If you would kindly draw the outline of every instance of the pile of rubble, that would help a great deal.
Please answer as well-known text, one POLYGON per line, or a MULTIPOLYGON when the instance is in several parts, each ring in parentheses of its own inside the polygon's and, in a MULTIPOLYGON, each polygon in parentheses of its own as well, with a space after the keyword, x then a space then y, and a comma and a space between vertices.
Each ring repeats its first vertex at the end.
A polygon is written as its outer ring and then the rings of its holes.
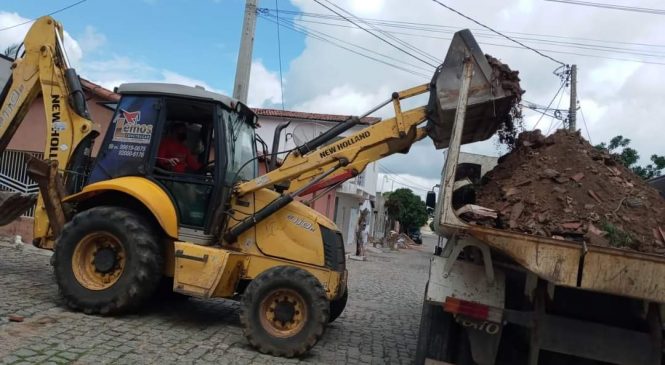
POLYGON ((561 130, 546 138, 537 130, 519 134, 515 150, 499 159, 499 164, 483 178, 482 184, 476 191, 476 204, 495 211, 484 214, 485 219, 474 219, 475 223, 536 235, 589 243, 593 245, 626 248, 650 253, 665 254, 665 201, 658 192, 607 153, 591 146, 580 134, 561 130))

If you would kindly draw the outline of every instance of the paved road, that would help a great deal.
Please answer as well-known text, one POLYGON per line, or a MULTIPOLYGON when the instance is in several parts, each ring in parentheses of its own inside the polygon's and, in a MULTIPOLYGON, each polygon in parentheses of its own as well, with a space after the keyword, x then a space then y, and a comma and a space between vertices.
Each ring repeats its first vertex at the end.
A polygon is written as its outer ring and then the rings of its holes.
POLYGON ((156 303, 137 314, 115 317, 89 316, 67 310, 58 295, 48 257, 43 252, 0 245, 0 364, 102 364, 106 363, 121 364, 188 364, 280 364, 303 363, 336 364, 410 364, 414 356, 422 299, 433 238, 425 236, 425 245, 419 250, 402 250, 398 252, 370 253, 367 262, 349 261, 349 302, 345 313, 328 328, 323 338, 310 354, 300 359, 283 359, 260 354, 249 347, 241 333, 238 304, 232 301, 218 300, 203 301, 191 299, 177 303, 156 303), (24 322, 7 322, 10 314, 25 316, 24 322))

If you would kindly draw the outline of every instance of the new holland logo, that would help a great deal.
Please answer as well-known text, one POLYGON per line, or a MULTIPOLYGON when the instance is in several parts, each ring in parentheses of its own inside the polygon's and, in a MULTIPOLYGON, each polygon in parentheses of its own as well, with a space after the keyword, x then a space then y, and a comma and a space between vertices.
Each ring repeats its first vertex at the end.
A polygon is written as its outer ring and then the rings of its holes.
POLYGON ((141 111, 136 111, 132 112, 121 110, 121 112, 117 118, 113 137, 113 141, 120 142, 125 142, 146 144, 150 143, 153 129, 153 125, 149 124, 140 124, 141 111))

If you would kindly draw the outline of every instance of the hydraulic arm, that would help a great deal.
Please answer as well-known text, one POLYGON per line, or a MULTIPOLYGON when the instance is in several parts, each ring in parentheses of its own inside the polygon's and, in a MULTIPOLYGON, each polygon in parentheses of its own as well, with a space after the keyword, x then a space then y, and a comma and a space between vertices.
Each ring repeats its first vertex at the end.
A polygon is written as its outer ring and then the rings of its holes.
MULTIPOLYGON (((43 17, 36 20, 24 39, 22 55, 13 61, 5 60, 0 65, 5 66, 0 72, 8 79, 0 94, 0 154, 5 150, 21 124, 33 102, 41 95, 45 110, 44 130, 46 131, 46 139, 43 153, 47 162, 31 161, 28 170, 40 186, 41 195, 37 202, 34 233, 36 238, 42 238, 49 235, 49 220, 53 221, 52 234, 56 234, 65 220, 63 211, 59 200, 64 194, 75 192, 80 186, 79 177, 83 175, 87 159, 90 155, 93 140, 97 133, 94 131, 78 76, 69 63, 63 43, 63 27, 51 17, 43 17), (62 185, 55 184, 60 179, 57 168, 67 171, 62 185)), ((0 224, 5 224, 13 220, 33 204, 36 197, 19 196, 15 193, 3 193, 0 197, 0 224)))
POLYGON ((338 141, 332 139, 359 123, 359 118, 352 118, 297 148, 287 157, 282 166, 255 179, 236 186, 235 195, 240 196, 255 192, 262 188, 278 185, 289 185, 281 196, 251 216, 233 226, 225 236, 226 241, 234 241, 237 236, 291 202, 296 196, 303 195, 334 185, 362 172, 368 164, 398 152, 407 152, 411 145, 427 136, 432 138, 436 148, 448 147, 460 96, 461 81, 464 77, 465 65, 469 65, 473 71, 469 79, 468 103, 465 128, 461 133, 463 142, 486 140, 493 134, 495 126, 511 118, 510 112, 522 93, 519 84, 511 81, 519 78, 509 68, 491 57, 485 56, 469 31, 463 30, 455 34, 444 61, 437 69, 430 83, 394 93, 389 101, 373 109, 368 114, 391 102, 394 108, 395 116, 369 126, 338 141), (429 92, 428 105, 402 112, 401 100, 429 92))

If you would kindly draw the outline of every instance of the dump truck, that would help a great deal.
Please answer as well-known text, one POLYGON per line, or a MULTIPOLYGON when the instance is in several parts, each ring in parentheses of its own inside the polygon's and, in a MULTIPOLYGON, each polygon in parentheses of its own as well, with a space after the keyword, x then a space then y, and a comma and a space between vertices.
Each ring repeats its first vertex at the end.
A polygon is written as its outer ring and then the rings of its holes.
POLYGON ((45 159, 28 158, 27 172, 38 184, 40 194, 0 193, 0 224, 7 224, 34 205, 34 246, 53 251, 52 262, 56 283, 67 307, 89 314, 109 315, 131 311, 143 305, 164 283, 175 293, 200 298, 225 298, 241 300, 240 320, 248 342, 263 353, 288 357, 303 355, 322 337, 328 323, 341 316, 348 298, 344 243, 336 224, 297 200, 304 195, 331 188, 362 172, 368 164, 395 153, 406 153, 411 145, 429 135, 440 149, 447 146, 449 131, 459 93, 459 71, 464 63, 473 63, 491 77, 494 96, 470 105, 468 120, 504 119, 516 97, 502 86, 501 73, 482 55, 469 48, 470 31, 462 31, 454 38, 446 59, 438 69, 432 82, 397 92, 364 115, 390 104, 396 114, 349 135, 341 135, 361 122, 354 116, 288 152, 280 166, 273 162, 280 153, 276 144, 271 155, 273 169, 259 176, 257 164, 257 117, 248 106, 229 97, 200 88, 172 84, 136 83, 120 85, 116 90, 121 96, 105 136, 94 129, 77 73, 70 65, 63 44, 63 26, 48 15, 34 21, 14 59, 0 58, 0 154, 6 149, 32 104, 41 94, 46 117, 43 124, 47 134, 43 152, 45 159), (429 104, 403 112, 401 100, 429 93, 429 104), (93 159, 90 152, 98 137, 101 141, 98 155, 93 159))
MULTIPOLYGON (((449 141, 439 190, 428 194, 427 205, 435 209, 434 228, 440 237, 431 260, 423 304, 418 340, 416 364, 542 364, 662 364, 663 340, 663 304, 665 300, 665 256, 611 247, 604 247, 557 237, 550 238, 470 223, 460 217, 464 210, 455 206, 455 198, 464 197, 462 189, 481 179, 479 166, 459 163, 460 147, 465 144, 485 140, 496 134, 499 125, 490 119, 476 120, 468 118, 474 112, 472 104, 495 98, 484 70, 465 62, 454 121, 447 130, 445 140, 449 141)), ((484 212, 482 207, 472 206, 480 217, 484 212)))

